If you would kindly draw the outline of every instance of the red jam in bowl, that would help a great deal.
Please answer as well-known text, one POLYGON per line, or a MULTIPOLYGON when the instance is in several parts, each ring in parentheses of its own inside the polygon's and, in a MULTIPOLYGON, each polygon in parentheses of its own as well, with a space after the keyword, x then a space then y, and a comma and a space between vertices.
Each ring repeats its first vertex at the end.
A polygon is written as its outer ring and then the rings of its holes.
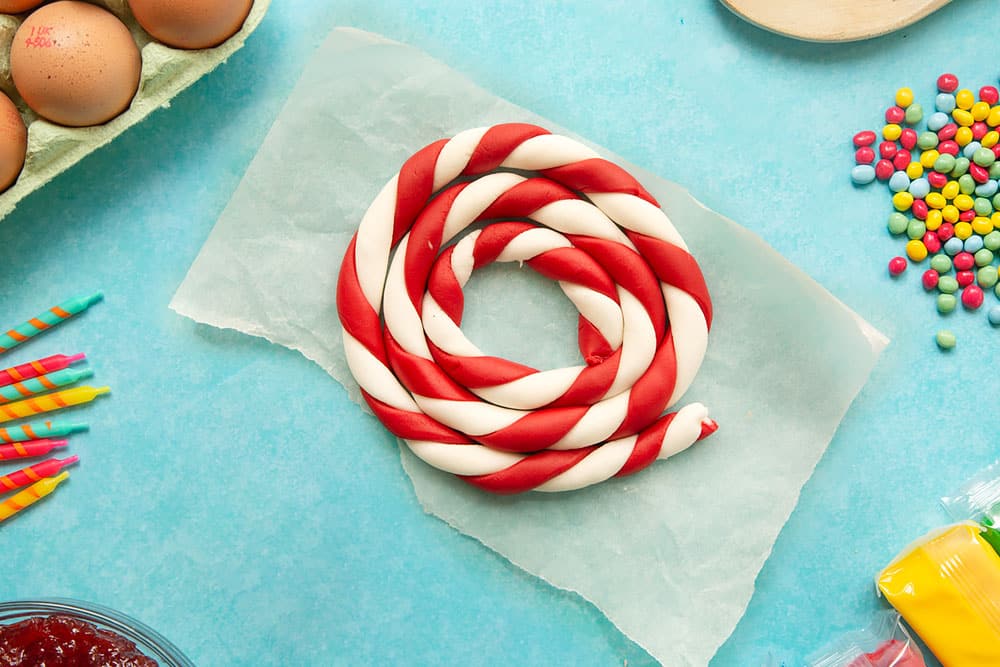
POLYGON ((141 653, 132 641, 113 632, 99 628, 90 623, 63 615, 36 616, 10 625, 0 626, 0 667, 157 667, 157 662, 141 653))

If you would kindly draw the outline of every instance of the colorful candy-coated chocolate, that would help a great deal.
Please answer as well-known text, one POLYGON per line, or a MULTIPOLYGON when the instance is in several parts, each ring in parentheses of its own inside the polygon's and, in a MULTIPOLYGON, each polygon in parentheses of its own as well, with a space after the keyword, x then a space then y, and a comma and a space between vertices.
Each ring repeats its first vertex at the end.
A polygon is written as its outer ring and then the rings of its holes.
POLYGON ((996 144, 989 148, 994 152, 994 156, 999 160, 1000 160, 1000 144, 996 144))
POLYGON ((914 262, 921 262, 928 257, 928 250, 921 241, 917 239, 908 241, 905 248, 907 256, 914 262))
POLYGON ((911 212, 917 220, 924 221, 926 220, 929 211, 925 201, 921 199, 915 199, 911 207, 911 212))
POLYGON ((923 118, 923 111, 922 106, 918 103, 911 103, 905 110, 904 121, 910 125, 914 125, 920 122, 923 118))
POLYGON ((935 109, 939 112, 950 114, 956 107, 955 95, 948 93, 940 93, 935 98, 935 109))
POLYGON ((942 189, 948 181, 948 177, 945 173, 941 173, 934 171, 927 174, 927 178, 932 187, 942 189))
POLYGON ((972 227, 975 234, 982 236, 984 236, 992 230, 994 225, 991 219, 984 216, 978 216, 973 218, 972 223, 972 227))
POLYGON ((892 141, 898 140, 903 132, 903 128, 897 124, 890 123, 882 127, 882 136, 885 140, 892 141))
POLYGON ((992 202, 988 199, 983 197, 976 197, 973 201, 973 209, 977 216, 990 216, 993 212, 992 202))
MULTIPOLYGON (((979 147, 975 150, 971 158, 974 163, 982 167, 988 167, 996 161, 996 157, 991 149, 979 147)), ((874 152, 868 149, 872 154, 872 159, 874 159, 874 152)))
POLYGON ((959 127, 955 135, 954 139, 959 146, 965 146, 973 140, 973 135, 971 129, 968 127, 959 127))
POLYGON ((908 228, 908 219, 904 214, 897 212, 892 212, 888 219, 887 226, 890 233, 894 235, 899 235, 905 233, 908 228))
POLYGON ((962 156, 972 161, 972 159, 976 151, 981 148, 981 144, 977 141, 970 141, 967 145, 963 147, 962 156))
POLYGON ((926 228, 922 221, 918 219, 909 219, 907 225, 907 234, 910 239, 921 239, 926 232, 926 228))
POLYGON ((931 231, 937 231, 941 226, 943 222, 943 217, 940 210, 929 210, 925 222, 926 228, 931 231))
POLYGON ((27 486, 44 478, 54 476, 63 468, 75 464, 80 460, 77 456, 71 456, 65 459, 50 459, 7 474, 0 477, 0 492, 10 491, 27 486))
MULTIPOLYGON (((1000 162, 994 162, 988 169, 988 175, 990 179, 996 179, 1000 178, 1000 162)), ((1000 160, 1000 158, 997 159, 1000 160)))
POLYGON ((49 391, 92 377, 93 373, 92 369, 80 369, 69 368, 59 371, 5 386, 0 387, 0 404, 6 403, 49 391))
POLYGON ((1000 298, 1000 284, 999 284, 994 287, 994 293, 997 298, 1000 298))
POLYGON ((972 271, 965 270, 956 272, 955 279, 959 287, 962 288, 969 286, 975 281, 975 275, 972 271))
POLYGON ((968 309, 973 310, 977 309, 982 306, 984 299, 984 294, 982 289, 973 283, 963 289, 961 298, 963 306, 968 309))
POLYGON ((945 274, 950 272, 952 268, 952 261, 946 254, 936 254, 931 258, 930 265, 933 270, 940 274, 945 274))
POLYGON ((101 300, 104 295, 100 292, 91 295, 70 299, 50 308, 42 313, 0 335, 0 354, 4 353, 47 330, 80 313, 101 300))
MULTIPOLYGON (((946 153, 941 153, 935 161, 933 167, 933 173, 937 173, 941 175, 947 174, 951 172, 955 165, 955 158, 953 155, 946 153)), ((931 177, 929 173, 928 178, 931 177)))
MULTIPOLYGON (((898 139, 902 147, 908 151, 913 149, 916 146, 918 134, 912 128, 905 128, 900 131, 896 138, 898 139)), ((888 137, 884 137, 889 140, 895 140, 888 137)))
POLYGON ((985 247, 995 252, 1000 249, 1000 231, 993 230, 983 238, 984 246, 985 247))
POLYGON ((983 184, 977 185, 974 192, 977 196, 990 198, 994 196, 1000 189, 996 180, 990 180, 983 184))
POLYGON ((896 171, 889 180, 889 189, 896 193, 906 191, 911 183, 910 179, 904 171, 896 171))
POLYGON ((994 106, 991 110, 986 122, 988 126, 993 127, 1000 126, 1000 107, 994 106))
POLYGON ((81 353, 70 356, 59 354, 36 360, 0 371, 0 386, 4 386, 67 368, 71 365, 85 359, 85 355, 81 353))
POLYGON ((948 139, 940 142, 937 149, 940 154, 946 154, 954 157, 958 155, 960 151, 960 148, 957 143, 953 140, 948 139))
POLYGON ((985 137, 989 130, 987 124, 981 121, 977 121, 972 124, 971 129, 973 138, 978 141, 985 137))
POLYGON ((967 239, 972 235, 973 231, 970 223, 965 220, 955 223, 955 236, 963 241, 967 239))
POLYGON ((954 235, 954 227, 952 223, 948 222, 943 222, 939 227, 937 231, 938 236, 944 243, 951 239, 954 235))
POLYGON ((888 271, 891 276, 897 276, 903 273, 907 267, 907 262, 905 258, 897 256, 889 260, 888 267, 888 271))
POLYGON ((971 210, 974 205, 974 201, 972 197, 967 194, 963 193, 955 197, 952 203, 961 211, 971 210))
POLYGON ((961 157, 956 157, 955 167, 950 174, 954 177, 958 178, 967 173, 970 161, 962 155, 961 157))
POLYGON ((911 156, 909 150, 901 150, 893 157, 892 162, 895 169, 900 171, 905 170, 911 161, 911 156))
POLYGON ((984 289, 991 289, 996 285, 1000 276, 996 267, 992 266, 983 266, 976 272, 976 283, 984 289))
POLYGON ((990 265, 993 261, 995 257, 993 252, 983 247, 974 254, 975 265, 978 267, 982 267, 990 265))
POLYGON ((937 287, 940 292, 944 294, 952 294, 958 290, 959 286, 956 278, 946 275, 941 275, 937 287))
POLYGON ((16 419, 20 419, 43 413, 62 409, 76 405, 84 404, 110 392, 110 387, 95 388, 88 386, 82 386, 39 396, 20 401, 0 405, 0 423, 16 419))
POLYGON ((954 123, 948 122, 940 128, 937 132, 938 137, 940 141, 952 140, 955 137, 959 127, 954 123))
POLYGON ((879 156, 883 159, 892 159, 898 152, 898 145, 894 142, 884 141, 879 144, 879 156))
MULTIPOLYGON (((951 115, 955 122, 961 127, 971 127, 975 121, 972 115, 969 111, 959 108, 953 111, 951 115)), ((971 135, 971 128, 970 133, 971 135)))
MULTIPOLYGON (((875 151, 869 146, 864 146, 857 149, 855 153, 855 160, 858 165, 869 165, 873 163, 875 159, 875 151)), ((990 152, 991 158, 992 156, 992 152, 990 152)))
POLYGON ((965 252, 973 254, 984 247, 984 242, 982 236, 974 235, 965 240, 963 247, 965 252))
POLYGON ((939 142, 939 136, 934 132, 927 131, 919 133, 916 146, 922 150, 928 150, 936 147, 939 142))
MULTIPOLYGON (((932 192, 925 196, 926 203, 930 208, 937 209, 943 209, 947 203, 947 199, 944 194, 937 192, 932 192)), ((890 180, 890 189, 892 186, 890 180)))
POLYGON ((957 107, 962 110, 967 110, 971 108, 975 101, 975 95, 970 89, 961 89, 955 93, 957 107))
POLYGON ((957 181, 953 181, 958 185, 958 191, 951 195, 950 199, 954 199, 959 193, 968 195, 974 192, 977 186, 972 176, 966 173, 960 176, 957 181))
POLYGON ((956 338, 953 332, 949 330, 941 330, 937 332, 935 339, 937 346, 943 350, 948 350, 953 349, 956 345, 956 338))
POLYGON ((922 275, 922 284, 925 290, 932 290, 936 288, 939 278, 938 272, 932 269, 927 269, 922 275))
POLYGON ((970 164, 969 169, 969 173, 976 183, 982 184, 989 180, 989 172, 981 166, 977 164, 970 164))
POLYGON ((936 298, 936 307, 939 313, 946 314, 954 311, 957 305, 957 298, 952 293, 940 293, 936 298))
POLYGON ((963 251, 958 253, 954 257, 953 263, 956 269, 960 271, 971 269, 975 264, 974 256, 971 254, 963 251))
POLYGON ((937 80, 937 89, 944 93, 952 93, 957 90, 959 83, 956 75, 949 73, 942 73, 937 80))
POLYGON ((883 181, 889 179, 894 172, 895 169, 891 161, 887 159, 881 159, 876 164, 874 168, 874 172, 877 179, 883 181))
POLYGON ((0 445, 0 461, 12 460, 44 456, 48 454, 54 449, 64 447, 68 445, 68 440, 41 439, 37 440, 0 445))
MULTIPOLYGON (((959 219, 962 222, 970 223, 970 231, 971 229, 971 222, 975 219, 976 215, 975 211, 971 209, 960 212, 959 219)), ((963 238, 967 238, 967 236, 963 236, 963 238)))
POLYGON ((0 443, 10 443, 63 437, 74 433, 88 430, 88 425, 84 423, 75 423, 47 420, 0 428, 0 443))
POLYGON ((921 199, 925 197, 930 193, 931 187, 929 181, 924 177, 919 177, 913 180, 912 180, 908 187, 908 191, 917 199, 921 199))
POLYGON ((1000 132, 993 130, 989 130, 980 140, 980 142, 983 147, 992 149, 995 146, 1000 142, 1000 132))
POLYGON ((921 152, 918 162, 912 162, 908 165, 907 170, 908 175, 912 178, 916 178, 923 174, 923 169, 931 169, 940 154, 935 148, 921 152), (911 174, 911 167, 915 173, 911 174), (920 165, 918 169, 915 165, 920 165))
POLYGON ((851 171, 851 178, 853 182, 858 185, 865 185, 869 184, 875 180, 876 176, 875 168, 868 164, 858 164, 851 171))
POLYGON ((1000 92, 995 86, 983 86, 979 91, 978 98, 989 105, 996 105, 1000 99, 1000 92))
POLYGON ((903 122, 905 118, 905 110, 901 107, 897 105, 894 105, 886 109, 884 117, 886 122, 898 124, 903 122))
POLYGON ((895 102, 897 106, 904 108, 904 109, 912 104, 914 100, 914 95, 912 90, 907 87, 900 87, 895 94, 895 102))
POLYGON ((900 211, 904 211, 909 210, 913 202, 913 197, 908 191, 902 191, 895 194, 892 199, 895 208, 900 211))
POLYGON ((928 230, 921 239, 924 246, 931 255, 940 252, 942 246, 941 242, 936 233, 928 230))
POLYGON ((853 140, 854 147, 870 146, 876 141, 877 137, 876 132, 869 130, 861 131, 854 135, 853 140))
POLYGON ((950 204, 941 209, 943 218, 945 221, 953 224, 958 222, 959 218, 959 212, 957 208, 950 204))
POLYGON ((991 307, 987 314, 988 320, 991 325, 996 326, 1000 325, 1000 305, 996 305, 991 307))
POLYGON ((7 519, 52 493, 58 486, 70 476, 64 471, 55 477, 48 477, 36 482, 29 487, 0 502, 0 522, 7 519))
MULTIPOLYGON (((947 114, 939 111, 937 111, 929 116, 927 120, 927 126, 929 131, 938 132, 947 125, 948 125, 951 119, 947 114)), ((939 136, 939 140, 943 138, 939 136)))

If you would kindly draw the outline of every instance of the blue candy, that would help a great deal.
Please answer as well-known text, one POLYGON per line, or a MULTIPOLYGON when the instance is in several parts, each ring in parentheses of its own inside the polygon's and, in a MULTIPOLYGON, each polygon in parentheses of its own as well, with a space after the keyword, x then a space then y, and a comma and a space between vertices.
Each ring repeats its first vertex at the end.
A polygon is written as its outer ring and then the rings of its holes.
POLYGON ((927 129, 934 132, 938 131, 950 122, 950 117, 945 113, 939 111, 930 115, 927 120, 927 129))
POLYGON ((963 152, 963 156, 971 160, 975 151, 979 149, 982 145, 977 141, 972 141, 964 147, 963 152))
POLYGON ((856 165, 851 171, 851 178, 854 183, 860 185, 865 185, 875 181, 876 175, 874 167, 870 165, 856 165))
POLYGON ((990 308, 987 316, 990 323, 995 326, 1000 324, 1000 305, 998 305, 990 308))
POLYGON ((983 237, 977 235, 972 235, 964 241, 964 251, 973 254, 984 247, 983 237))
POLYGON ((951 256, 954 256, 963 251, 964 247, 962 240, 952 236, 944 245, 944 249, 947 254, 951 256))
POLYGON ((1000 188, 996 180, 989 180, 987 182, 977 186, 974 193, 979 197, 984 197, 989 198, 996 194, 1000 188))
POLYGON ((924 199, 930 191, 930 184, 926 178, 921 177, 912 181, 908 188, 909 192, 917 199, 924 199))
POLYGON ((908 189, 910 184, 910 179, 904 171, 897 171, 889 178, 889 188, 894 192, 902 192, 908 189))
POLYGON ((946 93, 941 93, 937 95, 935 102, 935 107, 938 112, 950 113, 956 108, 956 101, 954 95, 946 93))

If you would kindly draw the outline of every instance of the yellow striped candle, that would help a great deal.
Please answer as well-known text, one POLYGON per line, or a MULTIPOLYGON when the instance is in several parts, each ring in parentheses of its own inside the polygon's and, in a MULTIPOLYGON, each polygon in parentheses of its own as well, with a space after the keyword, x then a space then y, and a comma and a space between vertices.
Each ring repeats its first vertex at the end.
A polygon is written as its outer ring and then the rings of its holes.
POLYGON ((5 404, 0 404, 0 423, 32 416, 90 402, 99 396, 109 393, 110 387, 95 388, 90 386, 83 386, 25 399, 21 401, 5 404))
POLYGON ((54 491, 58 485, 69 477, 69 473, 64 471, 55 477, 44 478, 25 489, 0 502, 0 523, 37 502, 54 491))

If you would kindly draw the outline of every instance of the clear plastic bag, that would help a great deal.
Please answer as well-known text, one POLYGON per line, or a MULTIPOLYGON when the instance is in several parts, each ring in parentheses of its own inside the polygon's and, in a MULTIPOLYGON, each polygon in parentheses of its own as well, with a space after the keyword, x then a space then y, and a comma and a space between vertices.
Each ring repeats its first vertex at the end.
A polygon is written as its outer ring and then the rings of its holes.
POLYGON ((953 494, 942 498, 941 502, 955 521, 976 521, 985 527, 982 537, 1000 554, 1000 531, 997 526, 1000 522, 1000 460, 981 470, 953 494))
POLYGON ((830 645, 807 658, 808 667, 926 667, 921 651, 912 639, 904 626, 900 614, 890 611, 880 613, 868 628, 846 634, 830 645))

